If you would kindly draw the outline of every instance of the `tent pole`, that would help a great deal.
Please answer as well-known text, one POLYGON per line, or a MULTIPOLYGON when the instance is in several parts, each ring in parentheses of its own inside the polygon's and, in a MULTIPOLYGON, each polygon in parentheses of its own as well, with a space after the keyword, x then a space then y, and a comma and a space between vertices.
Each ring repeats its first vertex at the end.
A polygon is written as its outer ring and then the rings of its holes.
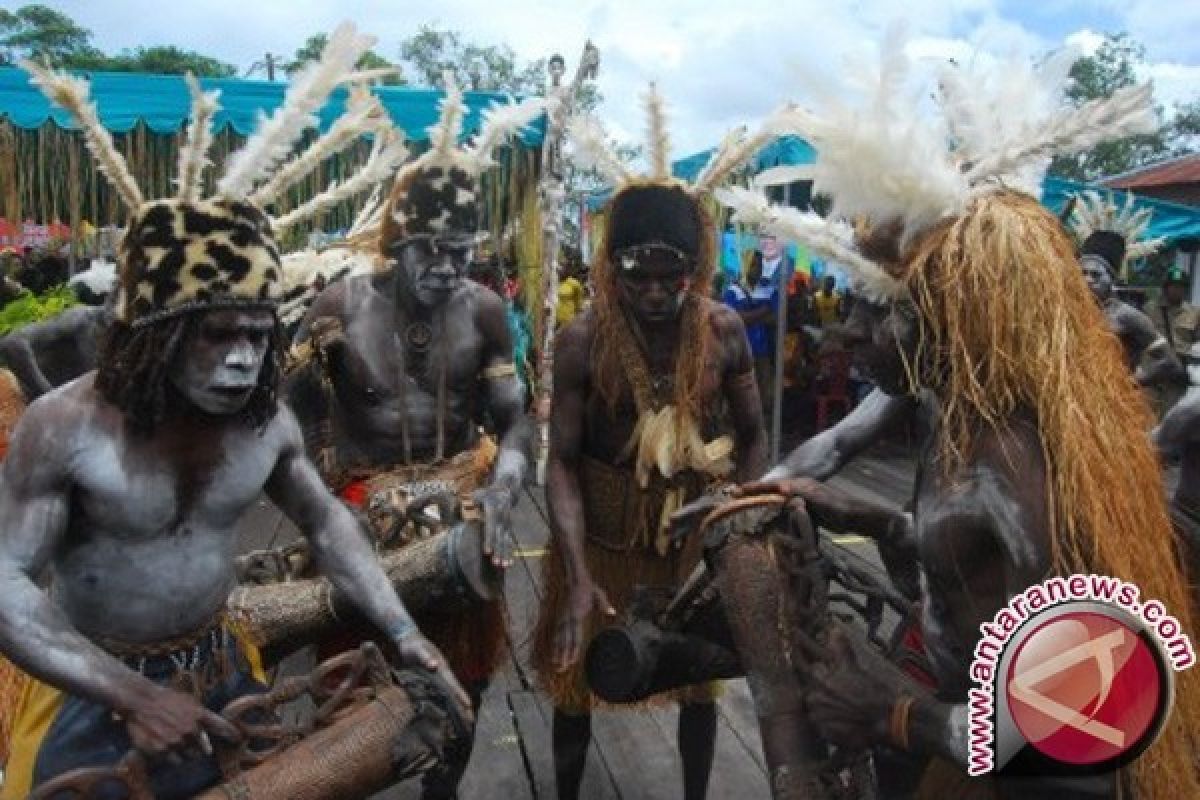
MULTIPOLYGON (((781 449, 783 380, 785 352, 784 343, 787 327, 787 318, 788 306, 786 293, 788 288, 784 267, 787 252, 784 252, 776 272, 777 300, 776 317, 774 375, 772 390, 772 412, 770 446, 770 464, 779 463, 781 449)), ((784 185, 784 204, 791 206, 791 183, 784 185)))
POLYGON ((558 277, 558 257, 565 190, 563 184, 563 166, 561 162, 561 152, 564 127, 584 80, 594 78, 599 60, 598 50, 588 41, 585 45, 575 76, 569 86, 560 86, 557 73, 547 95, 558 100, 558 105, 550 110, 543 140, 539 196, 541 202, 543 243, 541 271, 542 287, 541 343, 535 407, 538 423, 538 447, 536 467, 536 481, 544 486, 549 447, 549 418, 552 392, 553 354, 558 277))

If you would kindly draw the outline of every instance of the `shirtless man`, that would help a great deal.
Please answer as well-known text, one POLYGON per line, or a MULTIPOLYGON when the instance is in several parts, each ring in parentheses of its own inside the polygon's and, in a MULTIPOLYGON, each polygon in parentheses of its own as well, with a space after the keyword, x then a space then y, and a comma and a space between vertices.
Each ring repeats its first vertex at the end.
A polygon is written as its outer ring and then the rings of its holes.
MULTIPOLYGON (((535 635, 534 661, 554 703, 554 756, 559 798, 577 798, 590 740, 590 700, 580 658, 603 621, 625 608, 638 584, 677 587, 699 560, 699 547, 678 549, 667 542, 666 515, 716 481, 757 476, 765 465, 766 441, 752 361, 741 320, 735 312, 706 298, 714 263, 712 225, 696 197, 678 185, 634 184, 615 193, 607 216, 606 249, 593 264, 594 306, 558 333, 546 488, 554 540, 546 568, 546 589, 535 635)), ((716 719, 712 688, 704 684, 682 692, 678 740, 683 763, 684 797, 693 800, 705 796, 712 759, 716 719)))
MULTIPOLYGON (((289 379, 288 395, 327 483, 345 499, 365 494, 365 507, 376 507, 397 493, 420 493, 433 483, 450 495, 453 516, 474 505, 482 516, 484 553, 496 570, 510 566, 511 514, 529 469, 533 427, 524 413, 524 394, 513 363, 513 348, 503 299, 467 277, 479 231, 478 179, 488 162, 449 145, 435 148, 400 171, 384 211, 376 273, 353 275, 330 285, 316 300, 298 329, 296 342, 311 359, 289 379), (485 410, 499 441, 481 436, 480 426, 485 410)), ((438 610, 420 617, 421 628, 438 644, 477 705, 502 653, 505 633, 502 599, 475 608, 438 610)), ((429 787, 426 797, 454 794, 454 786, 429 787)), ((442 114, 462 100, 451 86, 442 114)), ((455 133, 441 141, 455 142, 455 133)))
POLYGON ((189 797, 218 778, 211 737, 235 740, 237 732, 215 712, 230 700, 264 688, 245 649, 221 619, 234 580, 235 526, 264 491, 306 536, 321 568, 395 646, 401 664, 437 670, 462 705, 467 700, 435 648, 418 632, 350 512, 335 501, 306 457, 299 424, 276 397, 283 352, 275 311, 280 259, 264 214, 249 204, 225 200, 184 202, 175 199, 148 202, 136 211, 124 240, 116 320, 102 350, 98 370, 41 397, 31 405, 18 425, 0 482, 0 650, 36 680, 20 708, 2 797, 22 797, 28 789, 75 767, 112 765, 131 745, 150 756, 156 797, 189 797), (50 727, 35 725, 49 706, 50 727))
POLYGON ((1115 291, 1115 278, 1125 258, 1126 243, 1121 235, 1112 231, 1096 231, 1087 238, 1081 247, 1080 261, 1083 274, 1090 290, 1103 310, 1112 330, 1120 340, 1124 349, 1128 365, 1139 385, 1150 386, 1184 378, 1183 369, 1168 342, 1157 330, 1147 315, 1117 298, 1115 291))
MULTIPOLYGON (((962 388, 946 376, 966 373, 937 344, 940 333, 929 323, 950 303, 964 309, 985 305, 985 296, 924 294, 923 277, 962 224, 1009 231, 1019 223, 1049 244, 1015 267, 1010 279, 1029 284, 1061 267, 1066 246, 1056 222, 1032 200, 1010 192, 979 199, 954 225, 943 226, 916 248, 929 259, 897 266, 916 296, 935 298, 918 307, 907 300, 884 305, 858 300, 844 332, 858 360, 885 391, 904 387, 908 398, 874 401, 874 424, 910 410, 922 418, 932 437, 920 460, 913 515, 873 505, 807 478, 786 478, 748 487, 744 491, 776 490, 802 496, 815 521, 829 530, 862 532, 885 545, 914 545, 920 560, 925 644, 938 679, 938 697, 923 692, 855 635, 839 631, 829 646, 829 669, 816 673, 808 709, 832 742, 860 747, 885 744, 966 764, 966 697, 970 662, 981 622, 988 621, 1012 596, 1052 573, 1110 572, 1126 534, 1110 522, 1133 512, 1140 519, 1155 520, 1158 472, 1137 439, 1138 422, 1148 411, 1123 375, 1123 360, 1085 308, 1068 281, 1046 281, 1042 292, 1057 286, 1059 308, 1073 308, 1061 320, 1072 332, 1059 346, 1069 349, 1068 363, 1089 365, 1087 373, 1061 374, 1050 391, 1055 401, 1086 405, 1090 418, 1061 445, 1043 445, 1047 427, 1032 411, 1041 400, 1035 393, 984 423, 978 403, 1005 390, 998 376, 983 386, 981 397, 963 400, 962 388), (1073 508, 1061 508, 1057 522, 1045 499, 1048 492, 1061 493, 1063 478, 1050 463, 1062 464, 1061 446, 1112 471, 1114 479, 1074 490, 1103 496, 1108 510, 1089 518, 1073 508), (1052 554, 1071 549, 1064 522, 1071 519, 1093 560, 1087 564, 1057 561, 1052 554), (895 741, 894 709, 911 698, 902 741, 895 741), (952 400, 959 408, 948 422, 944 411, 952 400), (907 377, 906 362, 915 372, 917 386, 907 377)), ((1170 532, 1149 524, 1141 532, 1148 550, 1120 577, 1137 582, 1148 595, 1172 597, 1172 609, 1179 608, 1183 582, 1172 565, 1170 532)), ((1024 780, 997 779, 996 786, 1007 797, 1073 792, 1075 796, 1116 796, 1117 776, 1024 780)), ((1009 352, 1006 360, 1019 367, 1010 379, 1034 387, 1033 375, 1046 372, 1035 352, 1009 352)), ((964 359, 995 358, 995 347, 1020 348, 1019 343, 968 339, 964 359)), ((1037 318, 1007 321, 1004 330, 1047 324, 1037 318)), ((960 278, 954 286, 978 285, 960 278)), ((1170 746, 1179 746, 1178 730, 1170 746)))

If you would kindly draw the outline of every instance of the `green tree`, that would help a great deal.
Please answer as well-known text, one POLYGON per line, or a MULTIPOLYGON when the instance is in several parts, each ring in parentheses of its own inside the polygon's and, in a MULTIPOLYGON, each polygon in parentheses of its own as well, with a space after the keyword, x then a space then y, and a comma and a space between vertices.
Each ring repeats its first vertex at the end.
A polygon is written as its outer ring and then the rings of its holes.
POLYGON ((546 80, 546 59, 540 59, 524 64, 518 64, 514 51, 508 45, 484 45, 466 41, 459 32, 423 25, 415 35, 403 41, 400 47, 401 59, 411 67, 416 80, 426 86, 441 86, 444 71, 451 71, 459 85, 468 90, 483 91, 503 91, 527 95, 543 93, 546 80))
POLYGON ((1175 107, 1175 115, 1170 124, 1170 141, 1173 155, 1180 156, 1200 151, 1200 96, 1188 102, 1181 104, 1177 103, 1175 107))
POLYGON ((47 61, 54 66, 63 66, 66 59, 72 56, 88 53, 99 54, 90 44, 91 32, 77 24, 67 16, 46 6, 33 4, 24 6, 12 12, 0 9, 0 64, 12 64, 19 58, 31 58, 41 61, 47 61))
MULTIPOLYGON (((309 63, 318 60, 328 41, 328 34, 318 33, 307 38, 302 46, 296 50, 293 59, 282 66, 285 74, 292 75, 309 63)), ((397 66, 373 51, 368 51, 359 60, 356 65, 356 69, 367 70, 389 68, 400 69, 397 66)), ((380 81, 386 85, 399 85, 405 83, 402 71, 384 78, 380 81)))
POLYGON ((200 77, 234 77, 238 73, 235 66, 196 52, 168 45, 166 46, 140 47, 132 51, 127 50, 115 56, 109 56, 99 53, 77 53, 66 58, 62 66, 74 69, 167 74, 183 74, 189 71, 200 77))
MULTIPOLYGON (((1136 69, 1145 61, 1145 48, 1123 32, 1107 35, 1104 42, 1093 55, 1081 58, 1074 63, 1070 71, 1071 82, 1067 91, 1068 98, 1076 105, 1109 96, 1118 89, 1137 84, 1136 69)), ((1170 151, 1168 142, 1169 126, 1164 126, 1154 133, 1105 142, 1079 154, 1055 158, 1050 169, 1052 173, 1072 180, 1093 181, 1106 176, 1121 173, 1166 156, 1170 151)))

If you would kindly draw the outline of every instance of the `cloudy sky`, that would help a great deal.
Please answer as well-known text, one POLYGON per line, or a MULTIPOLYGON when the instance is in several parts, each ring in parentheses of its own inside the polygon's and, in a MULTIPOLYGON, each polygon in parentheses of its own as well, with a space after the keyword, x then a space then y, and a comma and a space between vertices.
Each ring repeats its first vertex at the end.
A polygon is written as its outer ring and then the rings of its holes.
MULTIPOLYGON (((911 35, 910 52, 931 61, 951 57, 967 60, 982 52, 1000 55, 1040 54, 1068 43, 1089 50, 1109 31, 1127 31, 1147 48, 1146 78, 1154 78, 1159 101, 1165 106, 1200 95, 1200 3, 1152 0, 908 0, 901 4, 884 0, 727 0, 448 0, 427 2, 358 0, 42 0, 94 32, 94 44, 106 51, 156 44, 174 44, 211 55, 245 68, 268 52, 290 56, 307 36, 349 18, 379 38, 378 53, 397 59, 400 41, 426 23, 457 30, 479 43, 508 43, 523 60, 563 52, 571 69, 584 42, 589 36, 602 52, 599 87, 606 99, 600 113, 615 136, 635 141, 641 138, 642 121, 636 99, 648 81, 656 81, 670 104, 675 156, 682 156, 715 143, 727 128, 760 118, 785 99, 803 100, 805 82, 821 75, 836 80, 848 57, 869 53, 887 25, 901 12, 911 35)), ((13 9, 24 3, 0 0, 0 6, 13 9)))

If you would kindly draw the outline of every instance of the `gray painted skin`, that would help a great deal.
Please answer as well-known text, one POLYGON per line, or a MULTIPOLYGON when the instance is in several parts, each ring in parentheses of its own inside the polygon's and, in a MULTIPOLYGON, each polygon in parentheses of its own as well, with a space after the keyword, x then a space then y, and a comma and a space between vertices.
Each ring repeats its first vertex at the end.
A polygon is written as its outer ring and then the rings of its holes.
MULTIPOLYGON (((880 387, 838 426, 805 443, 759 481, 742 488, 744 493, 775 490, 802 497, 815 521, 834 532, 854 531, 888 544, 915 547, 920 561, 924 643, 939 683, 940 700, 919 692, 908 719, 911 752, 940 755, 965 768, 968 754, 966 696, 971 659, 981 623, 991 620, 1010 598, 1047 576, 1051 565, 1049 517, 1045 499, 1046 472, 1035 423, 1031 414, 1017 413, 999 430, 980 437, 975 455, 956 476, 942 477, 934 450, 925 447, 918 461, 912 514, 866 502, 820 481, 830 476, 904 418, 916 421, 929 442, 938 425, 938 397, 931 391, 905 395, 903 358, 915 354, 916 325, 909 312, 856 302, 843 333, 857 363, 880 387)), ((823 654, 830 667, 816 674, 807 705, 813 720, 833 743, 859 748, 890 744, 890 713, 897 696, 916 693, 909 678, 857 635, 834 636, 823 654)), ((1117 789, 1113 775, 1082 779, 1002 779, 996 783, 1003 797, 1058 797, 1066 790, 1085 797, 1115 797, 1117 789)), ((680 523, 685 525, 690 515, 681 511, 680 523)))
MULTIPOLYGON (((404 243, 386 274, 349 277, 328 287, 315 302, 298 330, 297 341, 305 340, 316 318, 334 317, 343 324, 345 344, 332 351, 339 431, 347 438, 339 443, 371 465, 388 466, 404 462, 403 423, 409 426, 413 462, 433 461, 436 452, 438 371, 443 360, 446 370, 445 457, 450 457, 475 445, 477 440, 475 410, 481 376, 488 367, 513 364, 512 344, 502 300, 494 292, 464 277, 471 248, 450 238, 431 248, 426 237, 411 237, 404 243), (433 335, 425 374, 406 368, 404 333, 408 324, 419 321, 430 325, 433 335)), ((515 374, 484 379, 484 398, 499 437, 497 459, 491 484, 475 493, 484 515, 484 553, 498 569, 511 566, 511 513, 529 468, 533 429, 524 409, 523 389, 515 374)), ((310 388, 293 381, 288 397, 306 431, 318 425, 321 404, 310 399, 310 388)))
POLYGON ((1127 363, 1139 385, 1146 386, 1157 385, 1166 381, 1183 377, 1183 368, 1166 339, 1158 332, 1150 318, 1142 312, 1117 298, 1112 274, 1105 260, 1088 254, 1081 259, 1081 267, 1086 283, 1107 317, 1111 329, 1120 340, 1125 351, 1127 363))
POLYGON ((168 370, 172 392, 166 417, 150 436, 131 432, 121 412, 97 395, 92 373, 42 396, 30 406, 16 428, 0 481, 0 649, 27 672, 70 693, 110 707, 124 719, 135 747, 153 755, 168 754, 173 760, 208 748, 208 733, 231 739, 237 731, 188 696, 152 683, 92 643, 96 636, 137 644, 168 640, 202 627, 221 610, 234 583, 235 524, 264 491, 307 537, 323 573, 396 643, 401 664, 435 669, 453 688, 463 708, 468 702, 434 647, 418 633, 351 514, 327 490, 304 453, 300 430, 292 413, 283 404, 261 431, 251 429, 239 414, 258 379, 274 318, 271 311, 209 311, 168 370), (50 594, 38 586, 49 575, 50 594))
POLYGON ((96 365, 100 338, 112 319, 109 307, 75 306, 50 319, 23 327, 0 338, 0 362, 14 373, 27 399, 31 400, 92 370, 96 365))

